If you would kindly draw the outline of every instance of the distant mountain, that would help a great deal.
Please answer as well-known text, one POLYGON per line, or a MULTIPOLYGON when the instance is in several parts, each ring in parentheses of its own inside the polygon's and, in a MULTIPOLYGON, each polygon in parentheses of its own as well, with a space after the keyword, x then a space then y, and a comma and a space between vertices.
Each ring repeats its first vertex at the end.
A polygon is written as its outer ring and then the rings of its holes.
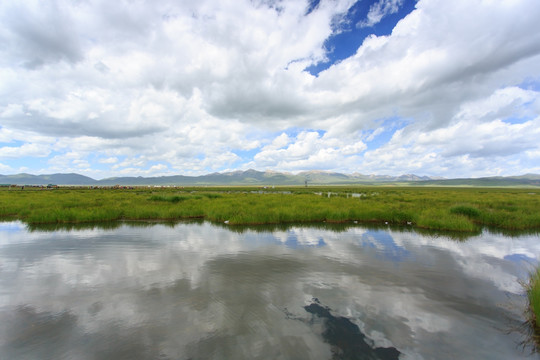
POLYGON ((116 177, 108 178, 100 180, 94 180, 94 185, 104 186, 125 185, 143 186, 144 185, 158 185, 162 186, 167 185, 181 185, 191 183, 193 177, 178 175, 173 176, 149 177, 148 178, 142 177, 116 177))
POLYGON ((96 180, 89 177, 74 173, 66 174, 35 175, 20 173, 22 174, 10 175, 0 175, 0 184, 39 185, 46 185, 50 184, 65 185, 91 185, 96 183, 96 180))
POLYGON ((540 174, 524 174, 526 175, 516 176, 512 176, 511 178, 519 179, 534 180, 540 180, 540 174))
POLYGON ((503 186, 540 186, 540 175, 532 174, 526 174, 528 175, 504 177, 493 177, 471 178, 466 178, 435 180, 430 180, 419 182, 418 185, 458 186, 496 186, 494 187, 503 186))
POLYGON ((347 174, 325 171, 306 171, 296 174, 272 171, 263 172, 251 169, 244 171, 236 171, 220 173, 215 173, 199 176, 185 176, 181 175, 154 177, 115 177, 98 180, 78 174, 62 174, 40 175, 25 174, 9 175, 0 175, 0 184, 37 185, 55 184, 60 185, 94 185, 98 186, 131 185, 139 186, 148 185, 164 186, 168 185, 187 186, 244 185, 248 186, 295 185, 340 185, 355 184, 374 185, 384 183, 411 185, 444 186, 540 186, 540 174, 526 174, 521 176, 448 179, 437 177, 420 176, 412 174, 406 174, 398 176, 380 175, 366 175, 357 173, 347 174))

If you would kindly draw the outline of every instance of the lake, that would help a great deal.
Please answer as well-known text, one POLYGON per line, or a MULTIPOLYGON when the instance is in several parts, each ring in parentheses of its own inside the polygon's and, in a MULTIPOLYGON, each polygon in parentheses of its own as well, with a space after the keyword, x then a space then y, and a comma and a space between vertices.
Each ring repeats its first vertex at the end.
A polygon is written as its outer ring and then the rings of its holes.
POLYGON ((540 237, 536 234, 508 236, 487 231, 464 240, 441 234, 421 234, 407 228, 370 228, 354 225, 241 228, 203 222, 170 224, 124 223, 61 229, 30 229, 20 222, 0 222, 0 359, 455 359, 539 359, 523 342, 527 340, 523 327, 526 298, 521 282, 526 281, 540 254, 540 237))

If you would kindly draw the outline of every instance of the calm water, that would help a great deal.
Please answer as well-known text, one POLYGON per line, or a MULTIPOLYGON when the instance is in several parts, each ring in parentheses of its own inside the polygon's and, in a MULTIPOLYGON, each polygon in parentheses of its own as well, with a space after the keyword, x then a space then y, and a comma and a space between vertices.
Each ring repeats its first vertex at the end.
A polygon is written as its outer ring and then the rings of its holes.
POLYGON ((373 359, 538 359, 518 344, 526 338, 520 331, 526 299, 519 281, 526 280, 540 253, 539 235, 508 237, 487 232, 460 242, 444 236, 426 236, 411 231, 381 230, 353 227, 336 231, 318 227, 291 227, 287 229, 231 231, 226 227, 203 223, 136 226, 125 224, 112 229, 98 228, 45 231, 39 230, 28 231, 21 222, 0 223, 0 359, 319 359, 344 358, 373 359))

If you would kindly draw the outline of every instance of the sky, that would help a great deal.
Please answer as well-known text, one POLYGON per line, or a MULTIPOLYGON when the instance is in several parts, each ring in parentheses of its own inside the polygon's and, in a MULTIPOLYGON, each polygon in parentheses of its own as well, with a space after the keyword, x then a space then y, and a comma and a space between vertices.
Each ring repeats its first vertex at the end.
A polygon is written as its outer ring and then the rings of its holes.
POLYGON ((155 0, 5 0, 0 2, 0 174, 78 173, 98 179, 114 176, 194 175, 247 169, 293 172, 312 170, 389 175, 413 174, 453 178, 540 173, 540 7, 537 0, 203 0, 191 1, 155 0))

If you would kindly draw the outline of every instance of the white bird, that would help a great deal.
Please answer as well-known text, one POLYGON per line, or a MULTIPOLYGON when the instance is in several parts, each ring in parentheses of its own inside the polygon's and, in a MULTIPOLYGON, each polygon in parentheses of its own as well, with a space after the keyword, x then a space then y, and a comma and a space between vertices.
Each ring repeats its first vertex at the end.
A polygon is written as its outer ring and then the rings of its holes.
POLYGON ((223 222, 226 224, 229 224, 229 220, 227 220, 223 222))

